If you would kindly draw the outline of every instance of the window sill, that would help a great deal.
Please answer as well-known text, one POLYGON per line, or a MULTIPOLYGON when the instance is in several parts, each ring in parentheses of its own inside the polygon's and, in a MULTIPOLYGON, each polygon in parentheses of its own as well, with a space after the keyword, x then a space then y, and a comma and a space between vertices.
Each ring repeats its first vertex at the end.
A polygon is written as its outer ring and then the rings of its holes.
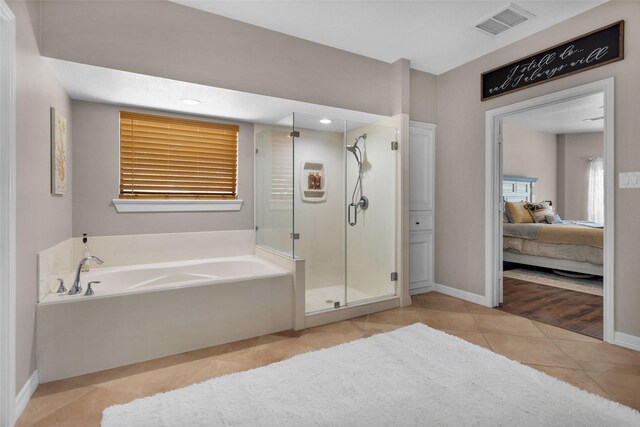
POLYGON ((115 208, 118 213, 144 212, 194 212, 217 211, 239 211, 243 203, 242 199, 230 200, 170 200, 132 199, 113 199, 112 201, 115 208))

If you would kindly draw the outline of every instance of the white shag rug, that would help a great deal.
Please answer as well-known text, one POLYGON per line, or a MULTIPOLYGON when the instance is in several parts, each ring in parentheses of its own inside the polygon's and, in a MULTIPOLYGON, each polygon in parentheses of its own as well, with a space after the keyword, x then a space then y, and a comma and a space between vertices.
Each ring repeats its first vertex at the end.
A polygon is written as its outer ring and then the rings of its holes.
POLYGON ((318 351, 303 354, 271 365, 210 380, 195 385, 104 409, 102 427, 221 426, 412 426, 420 425, 465 426, 640 426, 640 412, 587 392, 485 349, 421 324, 415 324, 397 330, 318 351))

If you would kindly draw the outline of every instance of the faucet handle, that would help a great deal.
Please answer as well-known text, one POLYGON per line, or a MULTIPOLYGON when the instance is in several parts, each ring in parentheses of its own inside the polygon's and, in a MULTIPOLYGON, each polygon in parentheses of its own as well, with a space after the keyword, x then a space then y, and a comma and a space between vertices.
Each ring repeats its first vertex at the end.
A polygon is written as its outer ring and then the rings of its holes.
POLYGON ((57 278, 58 283, 59 281, 59 286, 57 292, 59 294, 65 293, 67 290, 64 285, 64 280, 60 278, 57 278))
POLYGON ((85 296, 89 296, 94 294, 94 292, 92 288, 92 284, 97 284, 102 282, 99 281, 92 281, 88 283, 88 287, 85 293, 85 296))

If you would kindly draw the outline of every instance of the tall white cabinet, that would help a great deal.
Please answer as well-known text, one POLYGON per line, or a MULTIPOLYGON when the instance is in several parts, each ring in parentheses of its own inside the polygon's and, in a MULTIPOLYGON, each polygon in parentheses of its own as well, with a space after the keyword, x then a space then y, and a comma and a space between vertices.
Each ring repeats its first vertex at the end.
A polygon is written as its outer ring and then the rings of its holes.
POLYGON ((434 227, 434 192, 435 170, 435 124, 410 121, 410 201, 410 291, 411 295, 432 291, 434 282, 434 253, 433 249, 434 227))

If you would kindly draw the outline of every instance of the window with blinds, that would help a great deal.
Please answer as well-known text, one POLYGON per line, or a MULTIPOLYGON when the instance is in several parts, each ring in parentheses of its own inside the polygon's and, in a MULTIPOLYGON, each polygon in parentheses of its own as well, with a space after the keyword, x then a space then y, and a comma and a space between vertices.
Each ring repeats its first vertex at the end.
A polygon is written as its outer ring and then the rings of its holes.
POLYGON ((235 199, 237 194, 237 174, 238 128, 239 126, 120 111, 120 198, 173 199, 235 199))
POLYGON ((288 201, 293 200, 293 148, 291 139, 287 133, 275 131, 272 134, 272 164, 271 187, 271 200, 275 200, 288 201))

